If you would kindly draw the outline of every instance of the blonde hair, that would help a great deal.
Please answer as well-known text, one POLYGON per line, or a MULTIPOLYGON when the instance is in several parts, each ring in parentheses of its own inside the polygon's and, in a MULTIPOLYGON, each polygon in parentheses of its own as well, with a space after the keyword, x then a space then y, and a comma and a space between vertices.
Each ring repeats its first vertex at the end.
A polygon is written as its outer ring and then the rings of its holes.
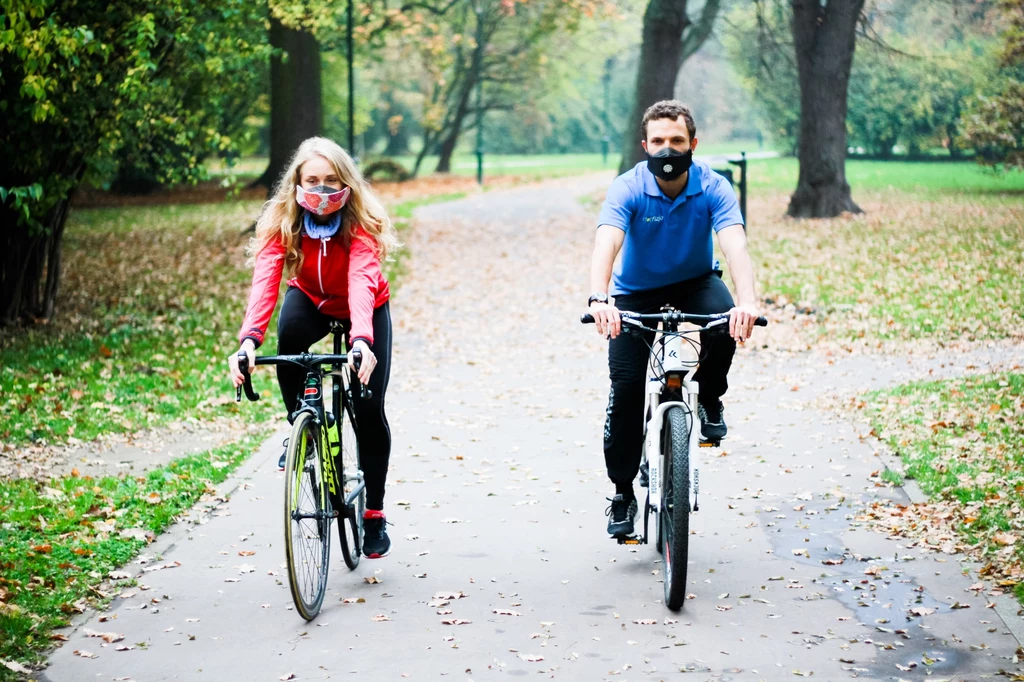
POLYGON ((318 155, 330 163, 343 185, 351 188, 349 199, 343 208, 342 235, 345 246, 350 246, 356 226, 360 227, 371 237, 373 246, 382 263, 398 245, 397 234, 380 201, 370 187, 350 156, 341 146, 329 139, 321 137, 311 137, 301 143, 275 187, 273 195, 264 205, 256 225, 256 234, 249 246, 250 254, 255 255, 272 242, 279 241, 285 246, 285 269, 288 276, 294 276, 302 266, 303 254, 301 249, 302 209, 296 201, 295 188, 299 183, 302 165, 318 155))

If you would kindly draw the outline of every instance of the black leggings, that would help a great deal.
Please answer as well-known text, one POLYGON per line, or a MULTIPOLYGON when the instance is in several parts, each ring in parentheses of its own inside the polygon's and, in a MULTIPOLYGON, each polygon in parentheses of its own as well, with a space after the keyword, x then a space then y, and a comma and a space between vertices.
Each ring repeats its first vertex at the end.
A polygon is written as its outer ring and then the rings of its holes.
MULTIPOLYGON (((368 509, 382 510, 391 445, 391 435, 384 407, 385 396, 390 374, 392 343, 392 329, 389 304, 385 303, 373 311, 373 327, 374 343, 371 349, 376 357, 377 363, 368 385, 372 392, 371 398, 354 400, 355 415, 359 426, 358 436, 361 465, 365 477, 368 509)), ((298 288, 288 287, 278 320, 278 354, 296 354, 308 351, 311 345, 328 335, 333 318, 320 312, 312 301, 298 288)), ((302 368, 288 365, 277 365, 278 381, 288 416, 297 409, 306 373, 302 368)), ((345 339, 349 341, 348 328, 346 324, 345 339)))
MULTIPOLYGON (((619 487, 630 488, 638 472, 643 444, 643 428, 647 364, 654 333, 646 333, 641 337, 633 333, 622 333, 609 343, 609 369, 611 386, 604 435, 604 449, 608 477, 619 487)), ((715 271, 704 276, 657 289, 618 296, 614 302, 618 309, 641 313, 656 313, 666 303, 683 312, 695 314, 724 313, 733 307, 733 299, 719 272, 715 271)), ((699 383, 699 400, 716 400, 727 391, 727 375, 737 346, 725 330, 701 333, 702 361, 693 379, 699 383)))

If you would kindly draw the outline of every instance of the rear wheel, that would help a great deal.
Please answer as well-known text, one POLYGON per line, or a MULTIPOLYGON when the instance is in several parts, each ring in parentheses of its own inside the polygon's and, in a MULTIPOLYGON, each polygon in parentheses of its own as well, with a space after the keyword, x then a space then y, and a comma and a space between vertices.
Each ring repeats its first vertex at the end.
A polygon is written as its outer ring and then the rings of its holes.
POLYGON ((356 489, 360 491, 348 508, 344 518, 340 518, 338 523, 340 545, 345 563, 352 570, 358 566, 362 552, 363 530, 363 517, 366 507, 366 496, 359 456, 359 449, 350 401, 346 399, 338 425, 340 429, 341 439, 340 459, 338 463, 345 499, 356 489))
POLYGON ((319 612, 325 595, 329 564, 330 542, 330 528, 333 512, 327 493, 321 449, 320 429, 312 415, 304 411, 295 420, 286 450, 284 511, 286 556, 290 589, 296 609, 305 620, 312 620, 319 612))
POLYGON ((687 568, 690 502, 689 459, 689 439, 690 421, 682 407, 671 407, 665 412, 662 430, 662 450, 665 460, 661 506, 659 517, 661 547, 665 565, 664 588, 665 604, 673 611, 680 609, 685 601, 687 568))

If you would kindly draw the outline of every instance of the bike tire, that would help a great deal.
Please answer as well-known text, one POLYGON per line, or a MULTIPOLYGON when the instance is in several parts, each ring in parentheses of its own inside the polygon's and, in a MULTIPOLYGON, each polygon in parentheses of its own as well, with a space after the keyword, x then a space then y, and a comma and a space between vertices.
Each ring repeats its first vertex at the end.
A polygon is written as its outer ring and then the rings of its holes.
POLYGON ((320 428, 311 414, 303 412, 295 420, 286 451, 284 516, 286 559, 290 590, 296 610, 307 621, 314 619, 320 611, 326 591, 330 550, 330 529, 333 513, 324 478, 321 457, 320 428))
MULTIPOLYGON (((338 425, 341 434, 340 453, 340 461, 337 468, 342 479, 343 497, 347 498, 354 485, 362 482, 361 465, 357 435, 350 401, 346 400, 338 425), (359 471, 359 477, 349 477, 345 471, 359 471)), ((347 567, 353 570, 358 566, 362 553, 363 529, 363 515, 366 509, 366 495, 365 486, 346 511, 344 519, 339 518, 339 537, 343 558, 347 567)))
POLYGON ((686 597, 690 503, 689 452, 690 421, 682 406, 673 406, 666 410, 662 429, 662 451, 665 456, 666 471, 663 477, 663 488, 659 520, 662 549, 665 569, 664 582, 664 597, 667 607, 675 612, 681 609, 686 597))

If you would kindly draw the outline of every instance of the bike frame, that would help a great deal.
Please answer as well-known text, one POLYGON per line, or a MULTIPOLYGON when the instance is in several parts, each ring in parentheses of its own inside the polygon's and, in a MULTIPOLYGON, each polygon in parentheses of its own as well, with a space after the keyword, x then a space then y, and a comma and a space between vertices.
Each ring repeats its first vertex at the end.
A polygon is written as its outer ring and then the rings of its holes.
MULTIPOLYGON (((655 369, 655 363, 651 363, 648 379, 647 408, 644 413, 651 416, 645 423, 646 436, 644 453, 648 464, 648 487, 650 504, 653 511, 660 514, 661 490, 661 473, 665 468, 665 454, 662 450, 662 430, 665 412, 673 406, 682 406, 690 418, 689 446, 690 511, 698 511, 700 433, 698 420, 694 420, 699 386, 692 378, 698 368, 692 352, 686 350, 683 338, 676 334, 659 334, 654 341, 652 355, 660 370, 655 369), (682 374, 681 393, 682 400, 662 400, 666 387, 666 378, 673 373, 682 374)), ((673 325, 667 331, 676 331, 673 325)))

